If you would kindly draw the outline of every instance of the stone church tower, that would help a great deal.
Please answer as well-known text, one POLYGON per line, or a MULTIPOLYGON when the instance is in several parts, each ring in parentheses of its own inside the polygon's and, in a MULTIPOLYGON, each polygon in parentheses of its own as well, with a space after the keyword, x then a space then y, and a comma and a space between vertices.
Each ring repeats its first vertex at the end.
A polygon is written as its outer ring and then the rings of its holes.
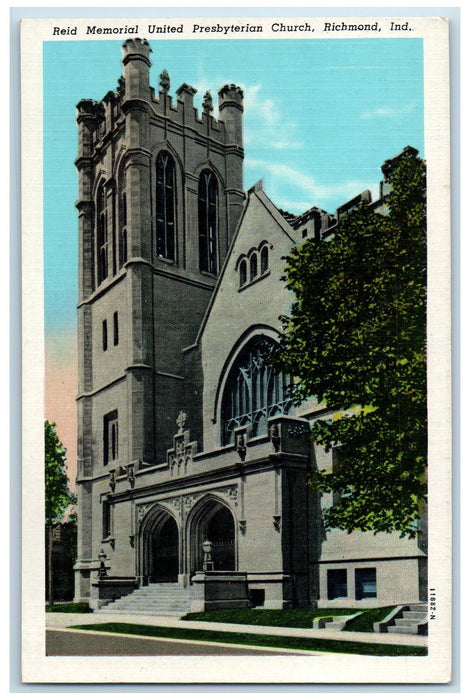
MULTIPOLYGON (((150 47, 146 40, 128 39, 123 45, 123 74, 116 91, 109 91, 100 103, 86 98, 78 104, 79 149, 76 164, 79 176, 79 287, 78 496, 79 519, 83 523, 93 517, 93 491, 104 475, 125 464, 130 480, 139 469, 164 462, 175 431, 175 420, 179 410, 196 411, 185 404, 201 392, 195 373, 185 382, 182 350, 194 342, 241 213, 244 200, 242 176, 243 152, 242 128, 243 92, 234 85, 225 85, 219 92, 219 120, 214 119, 211 94, 205 93, 201 116, 193 105, 194 88, 184 83, 176 91, 176 105, 169 94, 170 80, 166 70, 160 74, 160 89, 157 96, 149 85, 150 47)), ((85 594, 92 559, 96 557, 92 528, 80 528, 78 548, 79 595, 85 594)))

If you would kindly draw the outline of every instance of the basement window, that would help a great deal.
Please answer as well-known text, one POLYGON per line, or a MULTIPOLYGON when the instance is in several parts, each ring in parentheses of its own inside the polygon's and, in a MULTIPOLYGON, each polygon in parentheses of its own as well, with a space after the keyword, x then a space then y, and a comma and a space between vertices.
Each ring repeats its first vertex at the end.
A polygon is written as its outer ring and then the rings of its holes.
POLYGON ((355 596, 356 600, 361 600, 367 598, 377 598, 376 568, 361 568, 355 570, 355 596))
POLYGON ((327 596, 329 600, 347 597, 347 569, 331 569, 327 571, 327 596))

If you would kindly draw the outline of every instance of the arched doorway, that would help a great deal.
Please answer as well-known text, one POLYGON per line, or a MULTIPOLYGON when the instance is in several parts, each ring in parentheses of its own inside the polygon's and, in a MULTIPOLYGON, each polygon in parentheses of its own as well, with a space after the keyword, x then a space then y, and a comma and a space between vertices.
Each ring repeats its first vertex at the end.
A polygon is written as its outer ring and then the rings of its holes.
POLYGON ((178 529, 175 520, 169 515, 160 526, 153 531, 152 536, 151 548, 152 546, 150 582, 176 582, 178 579, 179 564, 178 559, 178 529))
POLYGON ((203 554, 202 545, 205 540, 210 540, 212 544, 212 558, 215 571, 236 571, 236 563, 235 523, 231 510, 221 502, 213 498, 209 498, 200 504, 191 520, 190 535, 190 558, 191 556, 190 567, 191 574, 203 570, 203 554))
POLYGON ((150 583, 169 582, 177 582, 179 571, 179 533, 177 524, 174 518, 168 511, 158 508, 146 520, 142 533, 143 555, 143 567, 142 572, 145 580, 150 583))

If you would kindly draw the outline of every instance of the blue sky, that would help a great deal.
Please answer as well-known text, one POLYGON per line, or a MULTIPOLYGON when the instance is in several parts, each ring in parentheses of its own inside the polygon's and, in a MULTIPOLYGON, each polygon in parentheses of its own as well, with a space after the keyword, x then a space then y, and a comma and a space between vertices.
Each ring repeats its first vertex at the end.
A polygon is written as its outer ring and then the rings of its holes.
MULTIPOLYGON (((398 39, 258 40, 176 40, 152 42, 151 84, 158 90, 158 75, 165 67, 170 75, 172 96, 183 81, 199 89, 194 102, 199 107, 205 91, 209 89, 217 103, 217 91, 227 81, 243 86, 245 94, 245 189, 262 178, 267 193, 277 206, 299 213, 314 205, 332 212, 342 203, 367 187, 376 192, 381 175, 380 165, 407 145, 413 145, 424 157, 423 98, 423 60, 421 39, 398 39)), ((77 177, 74 162, 77 146, 75 106, 81 98, 101 99, 110 89, 114 89, 121 74, 121 41, 44 42, 44 228, 46 341, 75 333, 77 290, 77 217, 74 205, 77 195, 77 177)))

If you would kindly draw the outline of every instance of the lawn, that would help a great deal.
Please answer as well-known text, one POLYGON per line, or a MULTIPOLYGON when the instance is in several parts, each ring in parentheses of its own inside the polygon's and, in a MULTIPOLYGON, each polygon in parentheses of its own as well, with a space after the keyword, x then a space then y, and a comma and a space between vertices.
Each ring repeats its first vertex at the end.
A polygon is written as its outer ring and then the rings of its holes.
POLYGON ((243 624, 311 629, 314 618, 346 615, 357 613, 358 609, 346 608, 321 609, 320 610, 306 609, 234 609, 220 610, 198 613, 189 613, 182 618, 184 620, 218 622, 237 624, 243 624))
POLYGON ((73 626, 69 629, 78 629, 123 634, 127 634, 170 639, 182 639, 196 641, 205 641, 235 645, 259 646, 271 648, 279 648, 292 650, 321 651, 328 653, 339 653, 382 656, 422 656, 427 655, 427 648, 402 645, 357 642, 353 641, 344 641, 310 638, 300 638, 293 636, 278 636, 263 634, 238 633, 208 630, 201 630, 133 624, 111 622, 73 626))
POLYGON ((312 628, 313 618, 334 617, 361 613, 346 623, 345 631, 368 632, 374 632, 373 623, 384 619, 394 607, 386 607, 370 609, 344 608, 302 609, 286 609, 282 610, 260 609, 241 609, 221 610, 198 613, 189 613, 181 619, 214 622, 297 628, 312 628))

